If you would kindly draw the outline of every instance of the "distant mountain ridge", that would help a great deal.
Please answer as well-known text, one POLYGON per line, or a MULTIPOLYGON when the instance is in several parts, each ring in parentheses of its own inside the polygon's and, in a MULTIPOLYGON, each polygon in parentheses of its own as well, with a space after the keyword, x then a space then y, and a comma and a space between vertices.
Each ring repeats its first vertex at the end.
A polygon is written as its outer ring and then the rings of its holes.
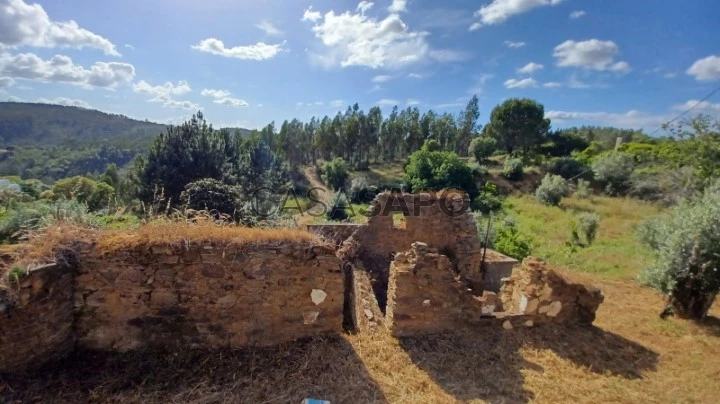
MULTIPOLYGON (((148 144, 158 135, 166 130, 167 125, 133 119, 123 115, 106 113, 101 111, 72 106, 49 104, 11 102, 0 102, 0 146, 51 146, 65 143, 118 144, 139 143, 148 144)), ((245 138, 249 136, 251 131, 243 128, 230 128, 232 132, 239 130, 245 138)))

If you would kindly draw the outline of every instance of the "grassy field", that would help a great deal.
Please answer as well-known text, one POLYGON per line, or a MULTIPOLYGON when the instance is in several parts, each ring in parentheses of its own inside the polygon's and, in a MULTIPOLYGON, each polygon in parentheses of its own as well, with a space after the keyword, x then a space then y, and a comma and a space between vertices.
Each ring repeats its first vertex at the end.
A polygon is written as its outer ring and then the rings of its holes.
POLYGON ((635 231, 636 226, 647 218, 659 214, 661 210, 656 206, 636 200, 595 196, 590 199, 567 198, 562 201, 560 207, 550 207, 539 204, 533 196, 512 196, 507 199, 507 211, 516 221, 520 229, 534 237, 534 254, 551 262, 569 269, 622 279, 632 279, 650 259, 650 251, 638 241, 635 231), (590 247, 578 249, 574 254, 565 244, 570 238, 571 225, 578 215, 584 212, 597 213, 601 219, 597 239, 590 247))

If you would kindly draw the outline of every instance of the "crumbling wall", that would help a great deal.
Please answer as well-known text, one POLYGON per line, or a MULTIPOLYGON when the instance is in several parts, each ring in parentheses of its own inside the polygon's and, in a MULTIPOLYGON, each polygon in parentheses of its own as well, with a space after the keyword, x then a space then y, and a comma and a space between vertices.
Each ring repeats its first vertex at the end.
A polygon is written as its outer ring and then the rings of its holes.
MULTIPOLYGON (((469 319, 483 313, 483 301, 473 295, 454 273, 449 258, 428 247, 426 243, 414 242, 410 250, 397 254, 390 267, 390 276, 388 292, 388 304, 386 312, 386 319, 391 325, 393 335, 401 336, 455 330, 466 326, 469 319)), ((486 314, 491 314, 494 307, 486 314)))
POLYGON ((411 249, 397 254, 391 263, 386 320, 394 336, 414 335, 488 326, 501 327, 508 329, 533 326, 546 323, 562 323, 591 324, 603 297, 599 290, 579 283, 572 283, 540 261, 533 258, 526 259, 521 267, 516 267, 511 277, 505 280, 500 296, 492 292, 484 292, 482 296, 475 296, 464 281, 454 273, 449 259, 424 243, 417 242, 412 244, 411 249))
POLYGON ((333 224, 313 224, 304 226, 308 232, 320 235, 324 239, 332 244, 337 245, 341 244, 346 240, 361 226, 360 224, 344 223, 335 223, 333 224))
POLYGON ((511 277, 506 279, 501 291, 501 298, 505 311, 533 316, 535 324, 550 322, 569 322, 589 325, 594 321, 596 311, 605 298, 598 288, 587 286, 583 284, 571 282, 547 266, 544 262, 532 257, 524 259, 521 267, 516 268, 511 277))
POLYGON ((17 282, 11 282, 6 289, 0 291, 0 372, 14 372, 55 359, 63 357, 71 352, 74 344, 72 295, 73 291, 73 273, 67 268, 63 268, 56 265, 47 265, 34 270, 17 282))
POLYGON ((357 229, 352 236, 343 243, 338 254, 342 259, 371 274, 374 289, 381 308, 386 307, 386 301, 390 264, 395 254, 409 249, 412 243, 421 241, 436 249, 449 258, 454 270, 465 279, 481 286, 483 277, 481 272, 482 248, 474 218, 468 208, 469 201, 465 193, 444 191, 440 193, 403 194, 386 192, 378 195, 370 205, 367 225, 357 229), (405 227, 396 227, 393 220, 394 212, 400 212, 404 215, 405 227))
POLYGON ((110 254, 89 253, 79 260, 75 285, 74 304, 77 314, 75 327, 78 345, 94 349, 124 351, 146 346, 179 347, 201 346, 206 347, 269 345, 312 335, 342 332, 344 287, 340 262, 330 247, 285 244, 277 247, 236 247, 220 245, 142 248, 110 254))

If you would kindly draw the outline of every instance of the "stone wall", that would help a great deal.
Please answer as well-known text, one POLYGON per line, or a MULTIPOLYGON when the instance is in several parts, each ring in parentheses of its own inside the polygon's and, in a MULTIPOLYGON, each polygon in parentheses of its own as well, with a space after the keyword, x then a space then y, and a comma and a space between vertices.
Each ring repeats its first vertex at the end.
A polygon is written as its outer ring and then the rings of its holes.
POLYGON ((67 268, 62 268, 55 265, 48 265, 34 270, 18 282, 13 282, 5 289, 0 291, 0 372, 13 372, 51 360, 63 357, 71 352, 74 344, 72 295, 73 291, 73 273, 67 268))
POLYGON ((330 333, 342 332, 344 291, 343 276, 339 261, 329 247, 290 245, 275 247, 237 248, 220 245, 173 248, 157 247, 113 254, 87 254, 78 263, 74 300, 77 317, 75 328, 79 345, 94 349, 123 351, 148 346, 212 347, 262 345, 271 345, 301 337, 330 333))
POLYGON ((595 313, 603 299, 599 290, 579 283, 572 283, 539 261, 531 258, 525 260, 522 267, 515 267, 512 277, 504 279, 500 297, 496 293, 485 291, 482 296, 475 296, 464 281, 454 273, 449 259, 424 243, 417 242, 412 244, 411 249, 397 254, 391 264, 386 315, 386 321, 394 336, 402 336, 432 333, 487 326, 501 327, 508 329, 533 326, 546 323, 562 323, 591 324, 595 317, 595 313))
POLYGON ((533 316, 535 323, 560 322, 571 322, 589 325, 594 321, 596 312, 600 304, 604 301, 604 297, 599 289, 579 283, 573 283, 551 269, 542 261, 535 258, 529 257, 524 260, 521 267, 516 268, 511 277, 506 279, 501 291, 501 299, 505 311, 533 316))
POLYGON ((144 246, 102 253, 94 245, 87 245, 75 254, 72 269, 52 265, 31 272, 18 283, 12 283, 0 293, 0 372, 12 372, 65 355, 77 347, 99 350, 124 351, 147 347, 157 347, 170 350, 198 347, 266 346, 310 336, 343 332, 345 284, 340 262, 329 245, 285 244, 235 247, 231 244, 187 245, 174 247, 144 246))
POLYGON ((361 225, 360 224, 344 223, 338 223, 334 224, 324 224, 306 225, 305 227, 308 232, 320 235, 322 237, 327 241, 335 245, 339 245, 349 238, 361 225))

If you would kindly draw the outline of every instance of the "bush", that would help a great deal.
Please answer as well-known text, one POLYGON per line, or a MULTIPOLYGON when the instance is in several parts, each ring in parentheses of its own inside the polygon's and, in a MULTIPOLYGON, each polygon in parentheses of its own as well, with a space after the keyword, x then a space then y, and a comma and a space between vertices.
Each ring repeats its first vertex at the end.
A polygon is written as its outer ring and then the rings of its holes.
POLYGON ((592 176, 592 172, 589 167, 573 157, 560 157, 551 159, 547 167, 547 171, 553 174, 558 175, 566 179, 570 179, 582 177, 583 178, 587 178, 592 176))
POLYGON ((655 252, 654 263, 641 273, 640 280, 645 284, 670 294, 668 308, 683 317, 699 319, 704 317, 720 288, 720 211, 720 185, 706 190, 704 195, 692 201, 682 202, 662 217, 651 219, 643 224, 639 229, 640 238, 655 252))
POLYGON ((550 206, 558 206, 562 199, 570 194, 570 190, 565 180, 559 175, 546 174, 536 191, 536 199, 543 204, 550 206))
POLYGON ((336 158, 329 162, 325 162, 322 166, 322 178, 326 185, 333 190, 340 190, 344 188, 349 175, 347 166, 345 162, 342 158, 336 158))
POLYGON ((493 244, 493 248, 501 253, 519 260, 522 260, 532 254, 532 245, 533 241, 530 236, 522 233, 518 230, 514 220, 510 217, 506 217, 501 225, 495 232, 495 239, 493 244))
POLYGON ((580 198, 581 199, 587 199, 591 197, 592 195, 592 190, 590 189, 589 182, 585 180, 581 179, 579 179, 577 183, 577 188, 575 193, 576 197, 580 198))
POLYGON ((479 163, 484 161, 494 153, 497 149, 497 141, 493 138, 486 136, 480 136, 482 137, 477 137, 472 140, 469 146, 468 153, 475 158, 475 160, 479 163))
POLYGON ((578 223, 577 228, 580 234, 584 239, 585 245, 589 246, 593 243, 596 238, 599 227, 600 218, 597 214, 591 213, 582 213, 578 219, 578 223))
POLYGON ((506 159, 504 163, 503 170, 503 176, 512 181, 518 181, 522 180, 524 167, 521 159, 514 158, 510 159, 506 159))
POLYGON ((326 217, 328 220, 339 221, 347 220, 348 216, 346 210, 348 206, 345 193, 340 192, 335 192, 331 198, 329 203, 328 209, 326 213, 326 217))
POLYGON ((471 200, 478 196, 478 191, 474 180, 472 171, 455 153, 444 151, 429 151, 425 147, 410 156, 408 164, 405 167, 405 175, 404 180, 411 188, 413 192, 425 190, 432 190, 436 191, 446 188, 456 188, 464 190, 470 196, 471 200))
POLYGON ((210 178, 205 178, 186 185, 184 190, 181 194, 180 199, 186 208, 199 211, 203 210, 213 212, 217 219, 222 215, 227 215, 233 218, 233 220, 237 219, 237 209, 240 197, 237 191, 232 187, 220 181, 210 178))
POLYGON ((502 199, 499 197, 496 185, 490 182, 486 182, 482 188, 477 198, 472 201, 471 206, 473 210, 486 214, 493 211, 499 211, 502 207, 502 199))
POLYGON ((605 184, 606 188, 606 192, 610 195, 622 194, 627 190, 631 176, 635 167, 635 160, 631 155, 621 152, 612 152, 599 157, 591 167, 597 180, 605 184))
POLYGON ((350 196, 352 203, 362 203, 366 198, 369 191, 369 183, 365 177, 359 177, 351 180, 350 192, 350 196))
POLYGON ((0 223, 0 241, 18 242, 28 233, 60 222, 64 222, 86 227, 97 227, 97 221, 93 215, 89 213, 87 205, 74 199, 68 200, 62 199, 51 203, 41 201, 19 204, 5 213, 4 218, 0 223))

